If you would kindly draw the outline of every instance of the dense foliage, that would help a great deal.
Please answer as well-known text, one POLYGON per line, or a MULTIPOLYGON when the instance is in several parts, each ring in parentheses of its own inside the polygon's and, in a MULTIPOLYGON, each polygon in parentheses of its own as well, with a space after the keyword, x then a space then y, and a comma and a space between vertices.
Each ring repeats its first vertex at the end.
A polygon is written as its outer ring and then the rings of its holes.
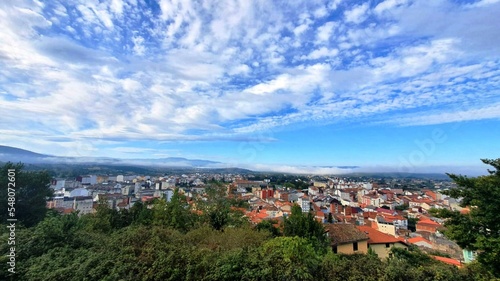
POLYGON ((460 175, 448 174, 451 178, 459 187, 442 193, 461 199, 460 205, 463 207, 469 207, 471 212, 465 213, 461 213, 457 211, 439 210, 434 211, 436 215, 447 219, 445 225, 447 229, 445 234, 463 248, 477 252, 479 262, 498 277, 500 277, 500 170, 500 158, 495 160, 483 159, 483 163, 493 166, 495 170, 489 170, 489 175, 472 178, 460 175))
POLYGON ((493 277, 478 264, 459 269, 434 260, 417 250, 405 251, 395 250, 391 259, 382 260, 372 254, 362 255, 347 255, 333 254, 313 217, 302 213, 296 208, 290 217, 286 219, 281 228, 277 228, 271 223, 262 223, 255 227, 246 221, 221 194, 221 186, 215 185, 208 192, 208 199, 190 202, 176 192, 170 202, 158 200, 150 205, 137 203, 130 210, 120 211, 111 210, 102 201, 95 214, 83 215, 74 214, 63 215, 50 211, 35 226, 18 228, 16 234, 16 275, 9 275, 6 261, 8 229, 0 226, 0 280, 79 280, 297 280, 489 280, 493 277))
POLYGON ((33 226, 44 218, 46 210, 46 199, 52 196, 52 191, 49 186, 51 178, 47 171, 37 172, 29 172, 23 171, 23 164, 14 164, 10 162, 0 167, 0 221, 5 222, 9 217, 10 219, 8 206, 11 207, 19 224, 27 226, 33 226), (15 193, 15 196, 8 196, 9 191, 15 193), (10 198, 15 198, 15 201, 8 201, 10 198), (9 177, 9 170, 11 172, 9 177))
MULTIPOLYGON (((18 245, 17 274, 11 279, 7 274, 5 261, 1 261, 0 280, 182 280, 477 280, 479 270, 460 270, 433 260, 418 251, 397 253, 392 259, 382 260, 372 255, 355 255, 347 256, 334 254, 330 251, 318 251, 309 239, 296 236, 290 237, 279 236, 274 238, 265 230, 257 230, 249 226, 229 227, 222 232, 207 224, 198 226, 185 232, 172 227, 154 223, 148 224, 133 221, 130 225, 123 227, 117 226, 97 232, 95 226, 102 217, 96 216, 61 215, 50 212, 45 219, 35 227, 19 229, 17 235, 18 245)), ((4 242, 1 246, 2 256, 6 250, 4 242)), ((492 276, 485 275, 484 281, 492 276)), ((7 233, 2 233, 3 241, 7 233)))

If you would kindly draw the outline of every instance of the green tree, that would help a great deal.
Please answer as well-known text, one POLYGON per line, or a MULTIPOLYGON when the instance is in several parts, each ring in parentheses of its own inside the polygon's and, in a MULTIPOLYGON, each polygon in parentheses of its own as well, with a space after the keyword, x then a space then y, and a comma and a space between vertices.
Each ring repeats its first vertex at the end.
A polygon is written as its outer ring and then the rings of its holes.
POLYGON ((279 229, 273 226, 275 225, 272 224, 278 223, 274 220, 263 220, 256 225, 256 229, 259 231, 266 231, 270 232, 273 237, 276 237, 281 235, 281 233, 279 229))
POLYGON ((284 236, 296 236, 304 238, 309 239, 318 250, 320 249, 322 250, 326 247, 327 238, 325 234, 325 230, 322 224, 315 219, 311 212, 303 214, 301 207, 295 204, 292 208, 290 217, 284 219, 284 227, 283 232, 284 236))
POLYGON ((500 277, 500 232, 500 193, 500 158, 495 160, 487 159, 482 159, 483 163, 493 166, 494 170, 488 170, 489 175, 472 178, 463 175, 447 174, 459 187, 442 192, 454 198, 461 198, 460 206, 464 207, 469 206, 471 211, 467 214, 462 214, 457 211, 453 211, 442 209, 432 211, 434 215, 447 219, 444 225, 446 228, 445 234, 451 239, 456 241, 458 245, 465 249, 478 251, 478 261, 491 271, 496 277, 500 277))
POLYGON ((197 219, 197 215, 193 213, 190 206, 187 202, 186 197, 178 193, 178 190, 176 189, 169 203, 164 199, 160 199, 155 202, 153 206, 153 224, 160 225, 169 226, 175 229, 180 231, 185 232, 189 231, 195 224, 197 219))
POLYGON ((110 208, 106 199, 104 198, 100 198, 96 208, 96 212, 85 217, 86 226, 91 230, 100 232, 107 233, 111 232, 111 230, 116 228, 117 220, 119 219, 119 215, 118 211, 110 208))
POLYGON ((320 265, 320 257, 315 251, 313 247, 307 239, 296 237, 277 237, 265 243, 260 249, 260 261, 259 280, 315 280, 315 276, 320 265))
POLYGON ((15 164, 9 162, 0 168, 0 206, 2 206, 0 213, 0 221, 5 222, 8 218, 12 218, 9 214, 8 206, 15 209, 12 209, 18 222, 28 227, 34 226, 44 218, 47 211, 46 204, 48 198, 53 196, 53 192, 50 188, 50 183, 51 177, 48 172, 44 171, 34 172, 29 172, 23 171, 24 165, 20 163, 15 164), (14 196, 9 196, 14 193, 14 196))
POLYGON ((395 206, 395 210, 402 211, 407 210, 409 208, 409 204, 405 204, 407 203, 404 204, 395 206))
POLYGON ((133 224, 138 224, 149 225, 152 223, 153 217, 153 212, 147 205, 140 201, 138 201, 134 203, 134 204, 130 209, 129 213, 133 224))
POLYGON ((218 230, 223 230, 227 226, 234 226, 240 224, 241 213, 238 213, 238 215, 234 215, 234 212, 231 211, 231 206, 230 202, 226 197, 226 188, 222 183, 218 182, 212 182, 206 189, 206 193, 204 198, 200 198, 197 203, 197 208, 203 212, 204 222, 208 223, 213 229, 218 230))
POLYGON ((382 261, 376 255, 354 254, 350 255, 334 254, 331 250, 322 258, 321 268, 318 273, 319 280, 337 281, 342 281, 346 280, 353 281, 378 281, 384 270, 382 261))

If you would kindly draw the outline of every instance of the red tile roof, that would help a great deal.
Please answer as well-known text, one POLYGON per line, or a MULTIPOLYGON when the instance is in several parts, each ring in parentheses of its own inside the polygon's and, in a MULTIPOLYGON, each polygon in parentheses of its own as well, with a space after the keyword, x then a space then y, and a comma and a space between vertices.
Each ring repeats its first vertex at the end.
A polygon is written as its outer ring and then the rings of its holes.
POLYGON ((433 244, 428 240, 422 237, 412 237, 414 238, 409 238, 407 241, 412 244, 414 244, 420 242, 425 242, 431 245, 433 244))
POLYGON ((464 207, 461 211, 460 209, 460 213, 466 215, 464 214, 469 214, 470 212, 470 210, 467 206, 465 209, 464 207))
POLYGON ((406 243, 395 237, 381 232, 371 227, 367 226, 358 226, 358 230, 359 229, 369 236, 368 244, 376 244, 397 243, 402 243, 406 245, 406 243))
POLYGON ((417 226, 418 224, 423 225, 427 225, 440 226, 440 224, 436 222, 429 219, 424 219, 417 222, 417 226))
POLYGON ((458 266, 456 267, 461 267, 462 265, 462 263, 458 260, 454 260, 456 259, 449 258, 438 256, 432 256, 433 258, 437 260, 448 264, 458 266))

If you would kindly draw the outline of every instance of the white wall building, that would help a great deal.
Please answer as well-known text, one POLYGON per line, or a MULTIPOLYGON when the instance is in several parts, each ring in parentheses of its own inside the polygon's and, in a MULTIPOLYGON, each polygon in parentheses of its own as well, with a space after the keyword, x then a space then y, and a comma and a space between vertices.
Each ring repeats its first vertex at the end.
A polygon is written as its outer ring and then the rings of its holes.
POLYGON ((307 196, 303 196, 303 197, 298 198, 297 202, 301 208, 302 210, 302 212, 306 213, 310 211, 310 207, 311 207, 309 199, 307 196))

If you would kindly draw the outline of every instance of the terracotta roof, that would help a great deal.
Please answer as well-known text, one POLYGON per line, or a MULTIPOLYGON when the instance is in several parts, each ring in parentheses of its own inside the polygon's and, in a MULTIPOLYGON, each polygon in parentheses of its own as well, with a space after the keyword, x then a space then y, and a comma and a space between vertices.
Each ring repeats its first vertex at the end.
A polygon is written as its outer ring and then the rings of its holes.
POLYGON ((386 209, 384 208, 376 208, 376 212, 386 214, 391 215, 396 211, 386 209))
POLYGON ((461 214, 469 214, 470 213, 470 209, 467 207, 465 208, 464 208, 461 210, 460 211, 461 214))
POLYGON ((383 193, 388 194, 394 194, 394 190, 386 189, 380 189, 377 191, 383 193))
POLYGON ((425 242, 431 245, 433 244, 428 240, 422 237, 412 237, 414 238, 409 238, 407 241, 412 244, 414 244, 420 242, 425 242))
POLYGON ((377 215, 377 212, 364 212, 363 214, 364 218, 369 219, 367 218, 376 219, 377 215))
POLYGON ((440 224, 436 222, 429 219, 423 219, 425 220, 421 220, 417 222, 417 226, 418 224, 422 225, 426 225, 441 226, 440 224))
POLYGON ((73 208, 65 208, 63 211, 64 214, 69 214, 75 211, 73 208))
POLYGON ((369 240, 368 235, 356 228, 356 226, 352 224, 330 224, 326 226, 326 230, 330 239, 332 244, 337 245, 355 242, 358 241, 369 240))
POLYGON ((460 261, 455 259, 449 258, 438 256, 432 256, 433 258, 437 260, 448 264, 458 266, 456 267, 461 267, 462 265, 460 261))
POLYGON ((385 214, 381 213, 383 214, 378 214, 387 222, 391 222, 391 223, 395 221, 396 220, 404 220, 404 217, 403 217, 399 215, 394 216, 394 215, 385 214))
POLYGON ((368 235, 369 238, 368 243, 371 244, 378 244, 395 243, 399 242, 405 244, 406 246, 406 243, 400 240, 395 237, 381 232, 371 227, 367 226, 358 226, 358 229, 368 235))

